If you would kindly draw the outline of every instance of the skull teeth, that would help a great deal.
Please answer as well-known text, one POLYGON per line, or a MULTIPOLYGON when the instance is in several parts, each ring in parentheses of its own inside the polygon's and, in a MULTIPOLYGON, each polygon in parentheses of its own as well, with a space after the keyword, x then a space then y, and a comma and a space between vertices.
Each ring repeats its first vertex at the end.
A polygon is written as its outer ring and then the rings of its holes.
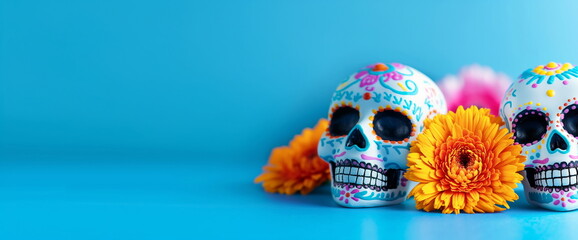
POLYGON ((402 174, 403 170, 397 169, 386 169, 380 168, 376 165, 371 165, 371 164, 348 159, 339 161, 336 163, 332 163, 333 183, 334 185, 342 187, 348 185, 351 187, 362 188, 367 188, 378 191, 386 191, 389 189, 397 188, 400 177, 402 174))
POLYGON ((573 161, 569 163, 564 162, 560 163, 556 163, 552 165, 541 166, 534 168, 526 168, 526 174, 529 185, 532 187, 539 190, 552 192, 553 190, 558 191, 565 190, 563 191, 575 190, 578 185, 578 164, 573 161))

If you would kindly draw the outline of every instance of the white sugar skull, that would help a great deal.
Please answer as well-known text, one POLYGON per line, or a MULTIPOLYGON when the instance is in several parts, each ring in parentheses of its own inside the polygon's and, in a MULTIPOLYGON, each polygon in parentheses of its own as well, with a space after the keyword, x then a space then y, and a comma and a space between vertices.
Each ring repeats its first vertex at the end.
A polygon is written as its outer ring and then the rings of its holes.
POLYGON ((551 62, 546 65, 527 70, 519 78, 508 90, 501 104, 500 114, 510 131, 513 132, 516 144, 522 145, 523 149, 522 154, 527 157, 525 169, 522 173, 525 179, 523 181, 526 198, 530 203, 550 210, 563 211, 578 209, 578 197, 576 188, 578 179, 578 125, 578 69, 568 63, 562 64, 551 62))
POLYGON ((332 97, 332 101, 329 111, 330 126, 320 140, 318 148, 319 155, 331 165, 333 198, 338 204, 348 207, 369 207, 396 204, 405 200, 408 192, 416 184, 403 177, 407 162, 406 158, 412 141, 422 132, 424 119, 447 111, 445 100, 438 86, 424 74, 408 66, 396 63, 388 64, 378 63, 367 67, 352 75, 339 85, 332 97))

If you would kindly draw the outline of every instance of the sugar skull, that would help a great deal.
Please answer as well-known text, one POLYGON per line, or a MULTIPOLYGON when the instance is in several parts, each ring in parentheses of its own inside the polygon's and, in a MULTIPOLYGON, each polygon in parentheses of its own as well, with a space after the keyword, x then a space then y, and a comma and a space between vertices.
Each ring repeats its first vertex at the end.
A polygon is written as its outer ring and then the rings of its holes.
POLYGON ((578 68, 568 63, 563 64, 551 62, 546 65, 527 70, 508 89, 501 104, 500 114, 509 130, 514 134, 515 143, 522 145, 523 150, 522 154, 527 157, 525 169, 522 173, 524 177, 523 184, 526 197, 530 203, 547 209, 559 211, 568 211, 578 208, 578 197, 576 188, 578 180, 578 73, 578 68))
POLYGON ((339 85, 333 95, 329 112, 330 125, 320 140, 318 147, 318 154, 331 165, 333 199, 340 205, 348 207, 370 207, 396 204, 405 200, 408 192, 415 184, 402 177, 406 167, 410 144, 423 129, 423 120, 438 113, 445 113, 447 109, 444 97, 436 84, 422 73, 408 66, 396 63, 387 64, 379 63, 367 67, 352 75, 339 85))

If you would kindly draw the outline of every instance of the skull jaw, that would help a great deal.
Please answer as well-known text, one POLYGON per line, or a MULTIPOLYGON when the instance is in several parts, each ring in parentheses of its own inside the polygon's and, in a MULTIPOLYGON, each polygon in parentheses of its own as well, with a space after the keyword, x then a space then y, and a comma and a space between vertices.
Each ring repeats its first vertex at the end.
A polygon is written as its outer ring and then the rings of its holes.
POLYGON ((545 189, 539 189, 535 187, 535 184, 530 184, 530 183, 527 177, 526 171, 522 171, 521 173, 524 178, 522 182, 524 187, 524 192, 527 200, 530 204, 546 209, 556 211, 572 211, 578 209, 578 199, 571 198, 574 196, 578 197, 578 192, 577 188, 571 188, 567 191, 562 191, 562 192, 554 190, 550 191, 545 189))
POLYGON ((355 199, 351 197, 346 197, 346 193, 358 188, 349 188, 348 190, 344 187, 335 186, 332 181, 332 190, 333 200, 339 205, 343 207, 355 208, 376 207, 394 205, 399 204, 406 200, 409 192, 417 183, 408 180, 405 187, 400 185, 396 188, 378 192, 374 190, 361 188, 358 193, 352 194, 355 199), (341 192, 345 192, 345 194, 340 194, 341 192))
POLYGON ((409 181, 403 177, 405 170, 401 169, 388 169, 380 168, 375 165, 364 163, 360 163, 355 160, 347 160, 343 161, 331 162, 331 168, 332 178, 331 182, 332 194, 334 200, 339 206, 356 208, 363 207, 374 207, 398 204, 405 200, 409 191, 414 187, 416 183, 409 181), (351 173, 356 171, 356 175, 351 173))

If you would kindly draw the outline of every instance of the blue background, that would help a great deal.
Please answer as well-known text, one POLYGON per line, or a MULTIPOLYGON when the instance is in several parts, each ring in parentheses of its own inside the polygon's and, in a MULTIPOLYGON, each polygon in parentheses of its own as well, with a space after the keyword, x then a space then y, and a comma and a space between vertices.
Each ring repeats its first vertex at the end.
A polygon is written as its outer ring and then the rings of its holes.
POLYGON ((311 238, 330 235, 355 238, 439 236, 443 229, 469 238, 477 226, 498 228, 498 232, 478 231, 482 235, 502 233, 515 238, 536 234, 548 235, 559 229, 563 221, 576 220, 576 213, 559 214, 532 209, 523 201, 517 202, 514 209, 499 214, 451 216, 414 211, 411 201, 398 207, 355 210, 338 208, 331 202, 326 186, 309 196, 288 196, 268 195, 251 183, 273 147, 286 144, 293 136, 326 115, 329 99, 338 82, 361 67, 374 62, 400 62, 415 67, 437 81, 447 74, 455 74, 464 65, 480 63, 515 77, 525 69, 552 61, 578 63, 577 1, 308 1, 127 1, 52 1, 0 0, 0 238, 7 239, 185 239, 214 237, 231 238, 266 237, 270 234, 288 238, 311 238), (332 225, 338 218, 345 226, 332 225))

